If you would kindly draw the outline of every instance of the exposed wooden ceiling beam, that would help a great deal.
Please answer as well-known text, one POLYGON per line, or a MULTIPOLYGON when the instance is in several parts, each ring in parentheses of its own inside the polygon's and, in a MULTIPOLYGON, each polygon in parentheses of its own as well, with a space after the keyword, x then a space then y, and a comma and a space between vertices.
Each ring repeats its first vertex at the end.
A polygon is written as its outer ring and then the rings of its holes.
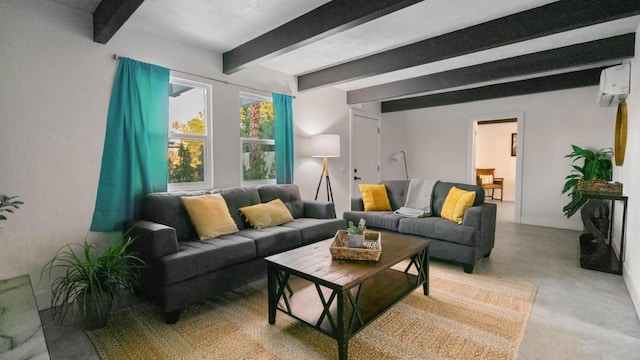
POLYGON ((601 71, 607 67, 596 68, 524 80, 455 91, 402 99, 386 101, 382 101, 381 108, 383 113, 393 112, 424 108, 447 105, 521 95, 560 90, 582 87, 597 85, 599 83, 601 71))
POLYGON ((111 39, 120 28, 130 17, 145 0, 102 0, 97 7, 93 15, 93 40, 98 43, 105 44, 111 39))
POLYGON ((303 91, 394 71, 523 41, 604 22, 640 14, 640 0, 563 0, 529 10, 504 17, 432 38, 306 74, 298 76, 298 90, 303 91))
POLYGON ((310 43, 349 29, 382 16, 422 1, 422 0, 335 0, 327 3, 279 27, 249 41, 223 54, 223 72, 229 75, 259 60, 262 61, 293 50, 310 43))
POLYGON ((601 63, 607 61, 617 61, 634 56, 635 40, 635 33, 622 35, 520 56, 447 71, 355 90, 347 91, 347 104, 353 104, 387 99, 484 82, 551 71, 601 63))

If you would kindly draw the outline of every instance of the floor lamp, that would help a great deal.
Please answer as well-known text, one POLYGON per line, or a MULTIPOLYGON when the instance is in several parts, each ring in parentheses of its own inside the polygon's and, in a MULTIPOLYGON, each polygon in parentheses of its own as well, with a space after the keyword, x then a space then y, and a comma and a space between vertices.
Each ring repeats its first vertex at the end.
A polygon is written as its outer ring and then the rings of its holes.
POLYGON ((402 150, 393 154, 392 159, 398 162, 402 159, 404 163, 405 175, 406 180, 409 180, 408 173, 406 158, 406 155, 404 151, 402 150))
POLYGON ((325 178, 327 194, 327 201, 334 202, 331 186, 329 173, 328 160, 329 157, 340 157, 340 136, 333 134, 320 134, 312 137, 311 139, 312 157, 323 157, 323 168, 317 188, 315 198, 317 200, 323 178, 325 178))

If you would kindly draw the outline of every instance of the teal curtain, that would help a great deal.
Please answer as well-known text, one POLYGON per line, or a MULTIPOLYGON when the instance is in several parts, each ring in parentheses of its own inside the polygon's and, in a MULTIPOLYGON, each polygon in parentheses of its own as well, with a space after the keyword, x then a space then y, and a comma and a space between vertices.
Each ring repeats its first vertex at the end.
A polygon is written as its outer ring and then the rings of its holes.
POLYGON ((140 62, 126 58, 120 58, 113 86, 107 118, 107 124, 96 203, 90 231, 108 232, 122 230, 124 221, 136 218, 139 214, 140 200, 144 194, 157 191, 167 191, 167 162, 169 70, 155 65, 140 62))
POLYGON ((274 135, 276 158, 276 182, 279 184, 293 184, 294 141, 293 117, 292 104, 292 96, 274 93, 272 95, 274 110, 274 135))

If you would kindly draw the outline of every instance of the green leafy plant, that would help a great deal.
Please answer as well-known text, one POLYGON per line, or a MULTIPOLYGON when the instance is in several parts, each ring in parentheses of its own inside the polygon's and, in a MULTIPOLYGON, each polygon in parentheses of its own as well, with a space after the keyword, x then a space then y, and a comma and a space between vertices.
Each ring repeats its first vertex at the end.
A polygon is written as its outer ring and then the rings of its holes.
POLYGON ((360 219, 359 223, 356 226, 352 221, 348 221, 347 232, 350 235, 361 235, 363 234, 365 229, 366 229, 366 223, 365 219, 360 219))
POLYGON ((7 220, 6 216, 1 213, 5 212, 10 213, 14 213, 15 210, 19 209, 19 206, 25 204, 21 201, 15 199, 19 196, 8 196, 0 193, 0 220, 7 220))
POLYGON ((562 190, 562 194, 568 193, 571 199, 569 203, 563 207, 563 212, 566 217, 570 217, 576 213, 586 201, 578 188, 578 184, 580 180, 591 180, 612 181, 612 164, 611 157, 613 153, 612 148, 605 148, 595 152, 591 150, 581 148, 575 145, 571 145, 573 151, 569 154, 565 155, 565 158, 573 159, 571 164, 572 168, 571 172, 565 179, 566 181, 562 190), (582 167, 575 163, 581 160, 583 161, 582 167))
POLYGON ((129 252, 129 248, 135 239, 125 234, 116 244, 109 246, 102 254, 97 255, 97 243, 89 243, 85 240, 83 244, 68 244, 56 252, 53 258, 44 266, 42 273, 48 272, 50 278, 54 270, 59 270, 63 273, 52 282, 52 290, 51 307, 53 317, 60 322, 64 321, 72 304, 76 303, 80 314, 87 329, 96 328, 104 326, 115 302, 124 300, 124 293, 134 285, 137 279, 137 269, 144 266, 144 261, 129 252), (80 248, 77 252, 72 247, 80 248))

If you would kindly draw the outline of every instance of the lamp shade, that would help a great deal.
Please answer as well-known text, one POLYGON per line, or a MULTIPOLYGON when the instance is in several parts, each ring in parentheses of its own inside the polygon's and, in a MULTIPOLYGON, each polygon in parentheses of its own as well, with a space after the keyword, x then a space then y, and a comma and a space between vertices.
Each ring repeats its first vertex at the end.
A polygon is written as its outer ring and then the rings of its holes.
POLYGON ((401 150, 401 151, 394 153, 391 158, 393 160, 399 162, 402 160, 404 164, 405 172, 405 176, 406 180, 409 180, 408 173, 407 163, 406 158, 406 154, 404 150, 401 150))
POLYGON ((320 134, 312 136, 311 141, 311 151, 312 157, 340 157, 340 136, 335 134, 320 134))
POLYGON ((398 162, 399 162, 404 159, 404 151, 401 151, 394 153, 391 158, 395 161, 398 162))

